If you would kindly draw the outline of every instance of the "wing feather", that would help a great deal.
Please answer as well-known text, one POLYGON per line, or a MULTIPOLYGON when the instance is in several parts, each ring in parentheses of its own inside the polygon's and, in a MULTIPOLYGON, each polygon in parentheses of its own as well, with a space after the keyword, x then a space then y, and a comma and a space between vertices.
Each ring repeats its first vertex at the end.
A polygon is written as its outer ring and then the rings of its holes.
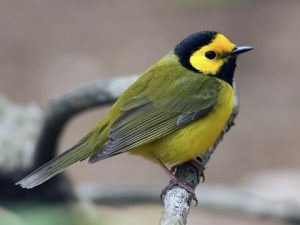
POLYGON ((202 81, 199 86, 195 86, 195 83, 186 87, 185 92, 173 92, 173 95, 167 95, 152 99, 152 100, 143 96, 137 96, 135 97, 121 108, 123 112, 119 117, 112 125, 109 134, 109 138, 105 144, 95 155, 91 157, 90 162, 95 162, 104 158, 124 152, 128 151, 143 144, 152 142, 169 134, 191 123, 204 117, 213 110, 217 102, 217 98, 219 93, 220 87, 215 85, 220 85, 220 83, 214 79, 207 79, 202 81), (205 86, 205 82, 209 82, 205 86))

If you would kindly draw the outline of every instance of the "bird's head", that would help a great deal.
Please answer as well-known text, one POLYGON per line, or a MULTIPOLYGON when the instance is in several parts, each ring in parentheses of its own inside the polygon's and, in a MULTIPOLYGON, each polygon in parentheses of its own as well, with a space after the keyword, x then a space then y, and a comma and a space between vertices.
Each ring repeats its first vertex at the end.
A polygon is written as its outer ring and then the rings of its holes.
POLYGON ((231 84, 233 77, 237 55, 248 51, 254 49, 249 46, 238 46, 233 43, 226 37, 222 34, 214 31, 203 31, 191 35, 186 38, 182 41, 175 47, 174 52, 177 56, 179 58, 179 62, 186 68, 202 74, 207 75, 214 76, 226 81, 231 84))

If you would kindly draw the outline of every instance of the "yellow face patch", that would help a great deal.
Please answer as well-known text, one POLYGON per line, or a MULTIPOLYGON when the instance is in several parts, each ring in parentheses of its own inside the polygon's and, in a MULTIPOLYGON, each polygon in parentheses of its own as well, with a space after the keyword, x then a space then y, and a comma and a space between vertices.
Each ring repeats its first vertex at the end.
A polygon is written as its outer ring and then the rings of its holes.
POLYGON ((199 49, 192 54, 189 60, 191 65, 196 69, 202 72, 203 74, 208 75, 216 75, 224 63, 226 63, 228 59, 225 57, 221 57, 223 56, 227 53, 229 53, 237 46, 234 44, 223 35, 221 34, 217 34, 210 44, 204 46, 199 49), (209 58, 206 56, 207 52, 212 52, 216 53, 214 58, 211 57, 209 58))

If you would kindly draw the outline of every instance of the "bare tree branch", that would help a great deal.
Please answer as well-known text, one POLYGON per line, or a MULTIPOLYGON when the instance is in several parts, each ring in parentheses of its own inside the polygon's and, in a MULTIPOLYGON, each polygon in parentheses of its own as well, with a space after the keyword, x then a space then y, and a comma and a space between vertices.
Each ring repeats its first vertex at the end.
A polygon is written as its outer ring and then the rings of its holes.
MULTIPOLYGON (((213 211, 224 212, 236 212, 247 215, 251 215, 260 218, 269 218, 278 219, 291 224, 300 224, 300 205, 288 199, 277 200, 271 199, 264 195, 258 195, 245 189, 240 187, 224 186, 214 186, 203 184, 196 192, 197 197, 199 202, 197 208, 213 211)), ((155 203, 160 204, 161 200, 159 197, 160 187, 156 186, 123 186, 110 186, 95 184, 81 184, 76 189, 76 193, 79 199, 83 201, 93 202, 98 204, 117 205, 155 203)), ((185 192, 183 196, 178 199, 187 197, 185 192)), ((189 202, 189 198, 188 200, 184 202, 189 202)))
POLYGON ((123 92, 130 85, 137 79, 136 74, 125 78, 119 78, 103 81, 98 81, 91 83, 70 91, 61 96, 55 98, 49 105, 36 147, 34 160, 35 164, 34 167, 36 167, 47 162, 55 156, 59 138, 63 129, 72 117, 82 112, 96 107, 108 105, 114 102, 123 92))
MULTIPOLYGON (((166 194, 163 200, 164 208, 159 225, 185 225, 187 221, 187 218, 192 200, 194 195, 190 193, 184 188, 177 186, 172 187, 166 194)), ((183 182, 188 185, 194 190, 199 182, 199 174, 203 174, 204 166, 202 171, 198 171, 198 169, 191 163, 186 163, 178 167, 177 167, 175 175, 177 179, 183 182)))

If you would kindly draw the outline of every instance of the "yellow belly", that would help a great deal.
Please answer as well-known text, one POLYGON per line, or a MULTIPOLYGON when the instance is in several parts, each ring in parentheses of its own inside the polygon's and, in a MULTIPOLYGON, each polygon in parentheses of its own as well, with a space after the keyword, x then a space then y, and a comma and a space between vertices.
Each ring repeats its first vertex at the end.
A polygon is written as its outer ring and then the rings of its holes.
POLYGON ((215 143, 217 139, 229 118, 233 110, 234 104, 234 92, 231 86, 224 82, 219 97, 218 102, 214 110, 205 117, 195 122, 164 137, 153 142, 136 148, 130 151, 130 153, 142 156, 155 162, 155 157, 166 164, 176 164, 185 162, 205 153, 206 150, 215 143))

